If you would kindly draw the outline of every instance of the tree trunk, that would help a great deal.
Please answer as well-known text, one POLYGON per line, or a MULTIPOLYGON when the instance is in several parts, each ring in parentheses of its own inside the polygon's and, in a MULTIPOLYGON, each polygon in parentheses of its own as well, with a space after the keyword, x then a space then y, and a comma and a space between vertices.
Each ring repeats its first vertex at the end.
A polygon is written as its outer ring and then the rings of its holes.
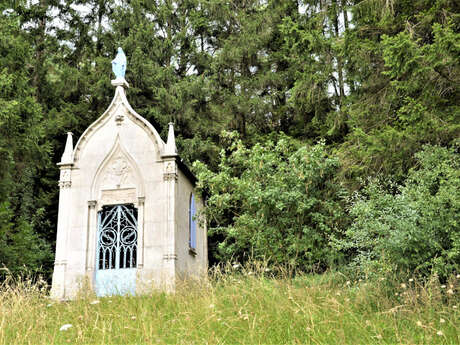
POLYGON ((40 0, 38 6, 39 6, 38 25, 37 35, 35 41, 35 47, 36 51, 35 58, 35 67, 32 80, 33 80, 33 85, 35 88, 35 92, 36 99, 40 102, 42 99, 43 90, 42 89, 43 86, 41 82, 43 78, 44 72, 45 43, 46 27, 46 20, 47 0, 40 0))
MULTIPOLYGON (((344 89, 343 66, 343 61, 341 56, 338 55, 336 56, 337 64, 338 81, 339 87, 339 108, 341 108, 343 102, 344 94, 344 89)), ((338 21, 339 14, 337 0, 333 0, 333 17, 332 19, 334 28, 335 38, 338 39, 340 35, 339 28, 339 19, 338 21)))

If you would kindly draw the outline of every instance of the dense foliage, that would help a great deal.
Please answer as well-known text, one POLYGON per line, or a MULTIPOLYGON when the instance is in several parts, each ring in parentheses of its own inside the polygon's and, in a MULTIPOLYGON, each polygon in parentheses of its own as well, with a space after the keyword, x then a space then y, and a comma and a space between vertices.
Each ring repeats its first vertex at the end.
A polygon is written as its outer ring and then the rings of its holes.
POLYGON ((353 196, 350 212, 353 222, 347 230, 345 239, 337 241, 338 248, 356 251, 355 263, 368 273, 387 273, 393 270, 407 272, 411 274, 424 274, 435 273, 444 278, 453 272, 460 272, 460 193, 460 157, 452 151, 438 147, 425 147, 425 149, 416 155, 419 164, 409 171, 407 180, 403 186, 391 186, 394 191, 390 192, 380 183, 373 181, 361 192, 353 196))
POLYGON ((0 17, 0 263, 14 272, 24 269, 38 270, 43 264, 49 264, 50 252, 48 243, 38 236, 34 229, 49 223, 44 212, 45 208, 50 202, 46 189, 50 188, 44 168, 51 163, 50 158, 50 144, 46 142, 47 130, 47 124, 43 120, 43 111, 42 107, 33 95, 33 90, 30 86, 32 76, 26 66, 31 63, 32 51, 31 45, 22 34, 17 21, 8 17, 0 17), (42 174, 42 179, 37 178, 42 174))
POLYGON ((203 164, 195 163, 195 169, 198 173, 199 187, 209 194, 207 201, 207 219, 214 225, 211 229, 211 234, 216 234, 223 239, 218 246, 220 258, 224 261, 252 259, 263 260, 280 265, 288 263, 291 267, 312 270, 324 269, 337 260, 339 255, 329 246, 329 237, 338 229, 344 216, 340 200, 341 187, 333 180, 338 168, 338 159, 327 154, 324 142, 310 147, 304 146, 298 147, 287 137, 281 136, 276 143, 269 141, 263 145, 259 143, 248 149, 233 133, 228 137, 233 141, 227 152, 223 150, 220 155, 221 160, 219 164, 217 173, 213 173, 203 164))
MULTIPOLYGON (((265 257, 277 262, 288 261, 305 269, 324 268, 345 259, 360 263, 365 252, 373 260, 395 254, 396 266, 406 269, 456 271, 458 222, 452 215, 455 200, 414 183, 414 178, 429 182, 428 169, 423 167, 431 152, 434 171, 456 168, 443 160, 448 151, 453 163, 459 152, 455 142, 460 133, 459 3, 453 0, 297 0, 293 1, 251 0, 157 0, 153 1, 81 0, 21 0, 0 3, 0 264, 17 271, 22 267, 50 269, 56 228, 58 163, 68 129, 78 135, 107 108, 112 96, 110 61, 120 45, 128 57, 127 79, 130 84, 127 97, 135 109, 165 135, 168 121, 175 121, 180 154, 189 165, 198 160, 197 170, 210 201, 211 259, 265 257), (377 241, 363 247, 355 241, 362 232, 371 240, 371 222, 386 224, 388 219, 366 215, 367 207, 375 214, 391 208, 408 223, 395 225, 400 234, 382 229, 377 241), (425 247, 416 247, 422 239, 408 241, 415 246, 406 258, 407 250, 390 241, 418 227, 428 230, 433 238, 425 247), (350 209, 344 207, 344 194, 362 190, 350 209), (331 247, 332 238, 347 244, 342 253, 331 247), (361 182, 373 177, 394 183, 370 184, 361 182), (224 131, 236 131, 239 137, 220 134, 224 131)), ((455 187, 456 178, 440 174, 437 178, 455 187)))

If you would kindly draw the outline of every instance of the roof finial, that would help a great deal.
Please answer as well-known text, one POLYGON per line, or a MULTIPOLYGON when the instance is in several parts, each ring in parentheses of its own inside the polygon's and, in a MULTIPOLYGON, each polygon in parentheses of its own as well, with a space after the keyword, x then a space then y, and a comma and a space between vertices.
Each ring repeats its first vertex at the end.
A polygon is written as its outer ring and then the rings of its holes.
POLYGON ((177 155, 177 150, 175 141, 174 126, 173 122, 171 122, 167 125, 169 125, 168 135, 167 142, 164 155, 169 156, 173 156, 177 155))
POLYGON ((72 158, 73 150, 73 140, 72 135, 74 135, 70 132, 67 132, 67 138, 64 152, 61 158, 61 160, 60 164, 72 164, 73 162, 73 156, 72 158))

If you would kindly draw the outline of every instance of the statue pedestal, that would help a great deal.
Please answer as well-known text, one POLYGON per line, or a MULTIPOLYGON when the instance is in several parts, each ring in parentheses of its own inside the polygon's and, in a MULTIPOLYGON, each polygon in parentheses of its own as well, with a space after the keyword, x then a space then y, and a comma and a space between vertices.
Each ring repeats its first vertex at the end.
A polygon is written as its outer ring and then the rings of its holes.
POLYGON ((127 82, 124 78, 118 78, 114 80, 111 80, 111 84, 114 86, 121 86, 127 88, 129 88, 129 84, 127 82))

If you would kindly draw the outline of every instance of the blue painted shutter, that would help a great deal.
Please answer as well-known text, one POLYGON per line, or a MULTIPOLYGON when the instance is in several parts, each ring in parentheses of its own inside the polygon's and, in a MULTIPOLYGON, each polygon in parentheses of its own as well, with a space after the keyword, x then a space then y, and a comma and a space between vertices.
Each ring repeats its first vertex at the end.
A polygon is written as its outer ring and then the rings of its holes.
POLYGON ((195 204, 195 199, 193 194, 191 194, 190 203, 189 218, 190 216, 189 223, 190 228, 189 231, 189 244, 190 248, 196 249, 196 222, 194 218, 195 218, 196 211, 195 204))

